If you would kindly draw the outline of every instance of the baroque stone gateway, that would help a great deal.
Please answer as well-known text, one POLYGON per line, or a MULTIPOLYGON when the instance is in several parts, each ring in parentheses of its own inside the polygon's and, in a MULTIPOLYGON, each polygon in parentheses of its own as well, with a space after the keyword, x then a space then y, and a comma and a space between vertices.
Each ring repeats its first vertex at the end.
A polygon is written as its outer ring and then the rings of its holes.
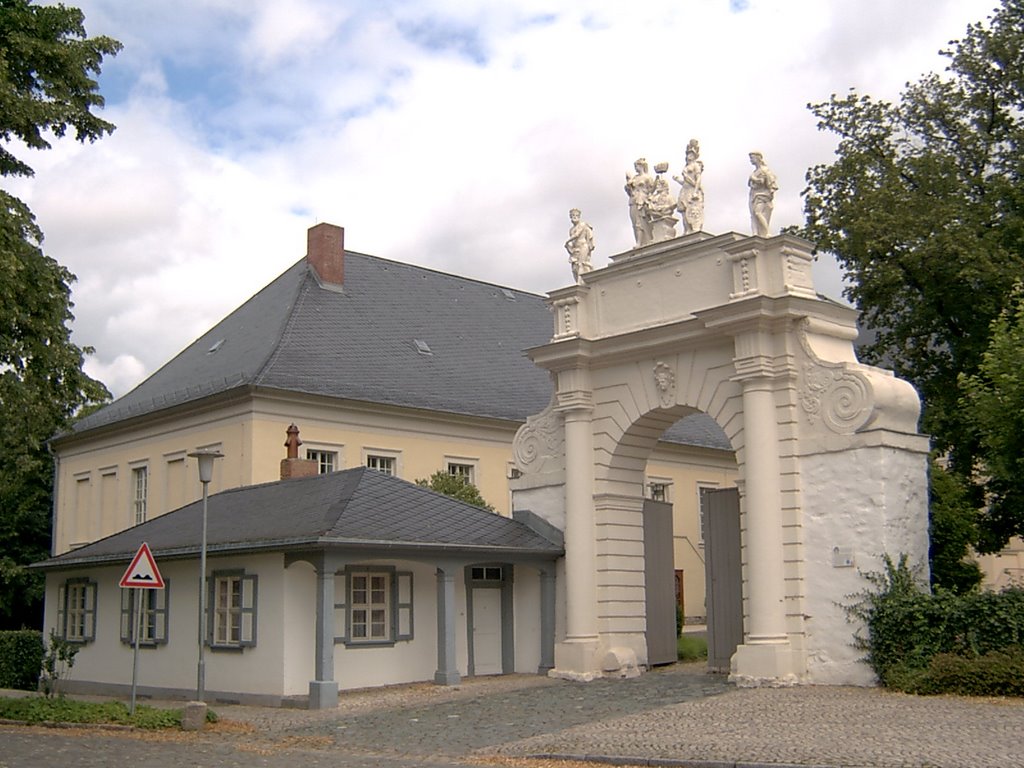
MULTIPOLYGON (((690 142, 679 202, 688 236, 670 241, 671 210, 662 207, 664 163, 651 174, 646 159, 637 159, 625 185, 637 248, 610 257, 608 266, 588 272, 585 281, 548 294, 555 324, 550 342, 527 353, 554 377, 555 393, 551 406, 521 427, 514 446, 517 472, 511 481, 513 510, 531 513, 564 532, 564 568, 558 584, 559 621, 551 675, 583 680, 628 674, 657 661, 652 636, 665 626, 648 562, 658 543, 648 535, 649 516, 657 512, 644 492, 647 461, 663 432, 682 418, 700 411, 716 420, 735 450, 738 474, 737 540, 705 540, 705 558, 737 562, 734 599, 742 632, 725 654, 732 680, 742 685, 836 684, 873 685, 876 679, 853 642, 859 628, 841 607, 866 586, 862 572, 880 569, 883 555, 905 554, 926 578, 928 564, 927 479, 928 438, 917 431, 920 401, 914 388, 888 371, 858 362, 853 343, 858 334, 856 310, 818 295, 812 279, 813 244, 792 235, 768 233, 777 181, 760 152, 750 152, 749 201, 753 236, 703 232, 699 146, 690 142)), ((709 634, 720 632, 709 600, 709 634)))

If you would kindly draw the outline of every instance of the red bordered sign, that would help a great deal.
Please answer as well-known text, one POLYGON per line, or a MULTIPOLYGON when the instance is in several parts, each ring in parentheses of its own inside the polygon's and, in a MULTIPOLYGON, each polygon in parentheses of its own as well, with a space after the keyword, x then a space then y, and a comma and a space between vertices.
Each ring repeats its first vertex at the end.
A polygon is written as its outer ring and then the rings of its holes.
POLYGON ((125 588, 164 589, 165 584, 148 544, 144 542, 135 555, 130 565, 119 582, 119 586, 125 588))

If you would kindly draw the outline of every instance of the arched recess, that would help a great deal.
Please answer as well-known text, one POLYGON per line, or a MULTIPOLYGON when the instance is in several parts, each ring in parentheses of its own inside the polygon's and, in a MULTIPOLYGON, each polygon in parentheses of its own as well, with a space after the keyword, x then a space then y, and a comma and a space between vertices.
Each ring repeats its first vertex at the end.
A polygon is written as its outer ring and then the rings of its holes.
POLYGON ((887 373, 858 363, 853 350, 856 312, 816 295, 810 273, 812 245, 790 235, 766 238, 698 233, 612 257, 610 266, 587 274, 581 284, 549 294, 556 326, 550 343, 530 351, 531 359, 554 374, 555 396, 547 411, 530 418, 517 435, 514 448, 521 477, 513 482, 513 509, 529 509, 565 531, 564 610, 553 672, 583 679, 644 661, 642 487, 644 466, 660 435, 680 417, 700 410, 721 426, 735 449, 742 509, 745 617, 743 642, 732 660, 733 677, 740 682, 866 682, 851 642, 854 629, 838 606, 845 595, 863 587, 851 566, 897 548, 917 562, 927 563, 926 439, 915 431, 920 404, 911 386, 887 373))

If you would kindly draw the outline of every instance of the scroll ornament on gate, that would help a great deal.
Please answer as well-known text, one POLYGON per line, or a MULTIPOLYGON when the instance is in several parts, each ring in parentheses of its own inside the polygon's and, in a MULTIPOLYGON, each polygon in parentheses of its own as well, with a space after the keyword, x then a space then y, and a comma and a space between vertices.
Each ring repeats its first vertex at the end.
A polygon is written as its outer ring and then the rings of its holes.
POLYGON ((517 469, 524 474, 563 471, 565 448, 563 418, 555 409, 555 399, 539 414, 529 417, 516 433, 513 443, 513 458, 517 469))
POLYGON ((812 426, 820 420, 832 431, 838 434, 852 434, 866 426, 873 420, 874 396, 872 385, 863 372, 851 369, 849 364, 827 362, 817 357, 811 348, 807 335, 807 320, 801 324, 798 334, 801 344, 810 361, 803 365, 799 395, 800 403, 812 426))

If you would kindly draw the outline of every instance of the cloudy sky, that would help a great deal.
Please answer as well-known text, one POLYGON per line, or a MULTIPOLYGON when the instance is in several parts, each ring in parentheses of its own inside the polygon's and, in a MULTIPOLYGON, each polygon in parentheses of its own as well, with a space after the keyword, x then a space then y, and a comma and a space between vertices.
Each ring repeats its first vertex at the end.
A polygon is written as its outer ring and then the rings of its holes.
MULTIPOLYGON (((22 154, 37 171, 34 180, 3 182, 32 206, 46 235, 45 250, 79 277, 73 289, 76 343, 97 348, 86 368, 120 396, 303 255, 307 227, 325 221, 345 226, 347 248, 541 293, 572 282, 564 250, 568 208, 578 206, 596 231, 595 267, 633 244, 622 183, 636 156, 668 161, 678 174, 688 138, 699 139, 705 164, 706 232, 749 231, 746 194, 749 150, 760 149, 780 180, 772 228, 801 223, 801 192, 807 167, 830 159, 835 141, 819 131, 805 105, 854 88, 877 97, 896 98, 905 82, 946 66, 937 51, 991 12, 994 0, 245 0, 70 0, 85 11, 87 32, 117 37, 125 49, 104 65, 100 86, 108 102, 102 116, 118 125, 115 134, 89 146, 64 139, 52 152, 22 154)), ((818 289, 837 296, 841 289, 837 268, 823 261, 817 268, 818 289)))

